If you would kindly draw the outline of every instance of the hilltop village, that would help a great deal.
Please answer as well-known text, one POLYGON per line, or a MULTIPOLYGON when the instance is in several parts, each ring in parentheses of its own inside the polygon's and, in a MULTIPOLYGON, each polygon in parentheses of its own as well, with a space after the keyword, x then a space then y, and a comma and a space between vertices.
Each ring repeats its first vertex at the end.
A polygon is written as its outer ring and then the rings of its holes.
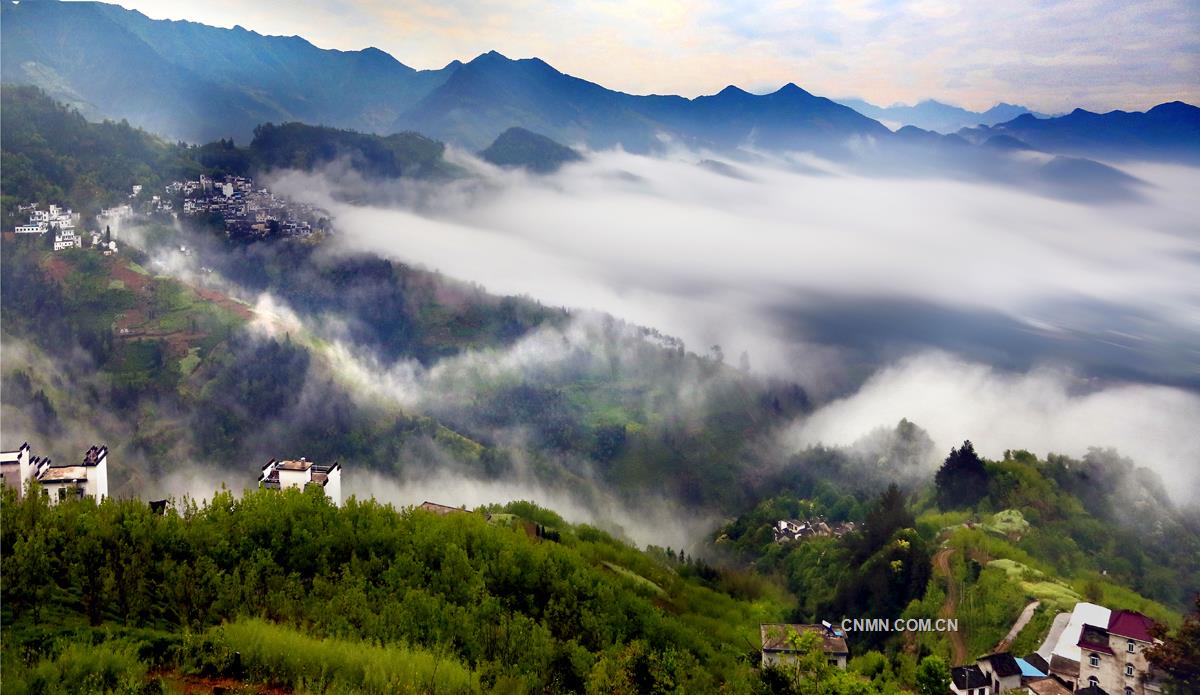
POLYGON ((309 238, 316 232, 329 232, 329 213, 316 207, 280 196, 246 176, 227 176, 215 178, 202 175, 196 180, 170 181, 160 193, 150 193, 141 185, 132 185, 126 202, 102 209, 96 217, 94 230, 83 229, 82 214, 57 203, 50 203, 44 208, 37 202, 21 203, 16 208, 18 215, 26 217, 26 223, 14 225, 11 232, 22 237, 42 237, 50 240, 54 251, 83 248, 85 237, 91 237, 89 246, 107 255, 117 254, 118 248, 112 237, 111 226, 134 215, 167 216, 176 220, 180 216, 221 227, 228 239, 242 241, 276 238, 309 238))

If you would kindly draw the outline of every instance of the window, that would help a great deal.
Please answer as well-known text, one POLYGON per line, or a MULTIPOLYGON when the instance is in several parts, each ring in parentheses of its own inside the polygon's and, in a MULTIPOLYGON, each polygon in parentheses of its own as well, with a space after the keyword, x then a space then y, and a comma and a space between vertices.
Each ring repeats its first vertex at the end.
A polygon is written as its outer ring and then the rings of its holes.
POLYGON ((1127 640, 1127 653, 1135 653, 1135 642, 1132 640, 1127 640))
POLYGON ((1088 680, 1089 686, 1094 686, 1098 687, 1098 680, 1096 676, 1091 676, 1088 680))
POLYGON ((1132 687, 1125 687, 1124 690, 1124 695, 1133 695, 1134 691, 1132 687))
POLYGON ((1099 666, 1099 656, 1093 652, 1089 657, 1089 662, 1091 666, 1095 667, 1099 666))
POLYGON ((1127 664, 1125 667, 1125 676, 1134 676, 1134 666, 1131 664, 1127 664))

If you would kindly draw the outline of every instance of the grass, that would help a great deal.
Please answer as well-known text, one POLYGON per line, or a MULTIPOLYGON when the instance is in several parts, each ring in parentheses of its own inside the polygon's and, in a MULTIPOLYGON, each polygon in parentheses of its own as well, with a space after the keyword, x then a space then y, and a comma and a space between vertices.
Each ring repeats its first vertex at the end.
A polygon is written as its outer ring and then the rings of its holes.
POLYGON ((1028 597, 1042 602, 1046 608, 1057 611, 1070 611, 1083 597, 1064 582, 1050 579, 1042 572, 1010 559, 997 559, 988 563, 987 567, 1002 570, 1010 580, 1016 583, 1028 597))
POLYGON ((607 568, 616 574, 630 581, 635 586, 642 589, 647 590, 652 594, 659 596, 666 596, 666 591, 656 583, 636 573, 609 561, 603 561, 602 564, 607 568))
POLYGON ((79 693, 140 693, 146 682, 147 666, 139 659, 136 649, 130 644, 114 641, 106 641, 96 645, 80 643, 67 643, 56 656, 44 658, 29 668, 13 663, 8 664, 3 675, 3 692, 7 695, 19 695, 25 693, 64 695, 79 693))
POLYGON ((399 645, 383 645, 353 640, 314 637, 290 628, 255 619, 247 619, 214 628, 210 631, 208 645, 195 651, 209 650, 210 663, 228 665, 234 653, 239 653, 241 665, 247 678, 254 681, 286 685, 303 692, 380 694, 437 692, 442 693, 468 693, 480 690, 477 676, 457 659, 424 649, 399 645))
POLYGON ((1007 509, 993 515, 990 520, 981 526, 986 529, 1004 536, 1014 536, 1018 537, 1025 534, 1031 526, 1018 509, 1007 509))
POLYGON ((179 360, 180 373, 184 376, 190 375, 199 364, 201 360, 199 355, 200 347, 191 347, 186 355, 179 360))

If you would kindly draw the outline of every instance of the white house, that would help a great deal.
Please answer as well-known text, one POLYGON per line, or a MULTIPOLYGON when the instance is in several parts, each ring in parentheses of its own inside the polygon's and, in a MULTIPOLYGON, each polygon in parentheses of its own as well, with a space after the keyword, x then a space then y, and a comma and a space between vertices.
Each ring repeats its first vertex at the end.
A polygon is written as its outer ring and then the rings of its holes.
POLYGON ((3 485, 16 488, 19 495, 23 495, 27 481, 36 476, 36 465, 33 461, 29 444, 25 442, 18 450, 0 452, 0 481, 3 485))
POLYGON ((44 222, 35 222, 25 225, 19 225, 14 228, 15 233, 20 234, 41 234, 46 232, 48 228, 44 222))
POLYGON ((259 481, 261 486, 268 489, 301 488, 309 486, 318 486, 322 488, 329 499, 339 506, 342 502, 341 479, 341 465, 337 462, 330 464, 317 464, 302 457, 297 460, 282 460, 271 459, 263 466, 259 481))
POLYGON ((817 625, 793 624, 760 624, 761 662, 762 667, 773 666, 785 666, 799 657, 799 653, 793 643, 793 639, 806 632, 812 632, 821 638, 821 647, 830 665, 842 669, 846 668, 849 654, 845 634, 842 630, 827 624, 817 625))
POLYGON ((40 484, 43 494, 47 496, 52 504, 64 499, 88 497, 101 501, 108 496, 107 447, 103 445, 90 447, 79 465, 55 466, 50 459, 32 456, 28 443, 24 443, 17 451, 0 452, 0 471, 3 475, 3 484, 17 487, 19 496, 24 494, 28 481, 35 480, 40 484))

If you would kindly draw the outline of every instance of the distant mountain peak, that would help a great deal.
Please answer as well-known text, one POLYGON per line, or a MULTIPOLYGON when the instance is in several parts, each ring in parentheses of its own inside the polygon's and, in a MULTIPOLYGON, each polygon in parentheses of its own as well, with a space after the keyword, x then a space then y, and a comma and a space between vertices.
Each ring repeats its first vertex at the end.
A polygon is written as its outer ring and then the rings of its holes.
POLYGON ((728 85, 718 92, 717 96, 731 97, 734 96, 752 96, 750 93, 735 85, 728 85))
POLYGON ((811 94, 797 85, 793 82, 788 82, 776 92, 776 94, 795 95, 812 96, 811 94))

